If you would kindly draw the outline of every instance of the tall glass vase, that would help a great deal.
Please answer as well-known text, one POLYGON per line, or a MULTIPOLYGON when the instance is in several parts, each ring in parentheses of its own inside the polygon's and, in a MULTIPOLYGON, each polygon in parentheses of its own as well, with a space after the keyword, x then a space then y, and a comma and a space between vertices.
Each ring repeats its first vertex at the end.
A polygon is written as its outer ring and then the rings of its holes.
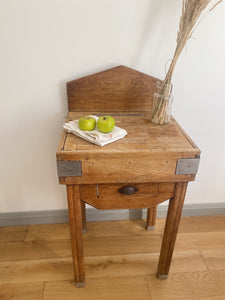
POLYGON ((151 122, 157 124, 168 124, 170 120, 171 116, 172 106, 173 101, 172 88, 172 84, 165 84, 161 82, 157 82, 157 89, 153 96, 152 107, 151 118, 151 122))

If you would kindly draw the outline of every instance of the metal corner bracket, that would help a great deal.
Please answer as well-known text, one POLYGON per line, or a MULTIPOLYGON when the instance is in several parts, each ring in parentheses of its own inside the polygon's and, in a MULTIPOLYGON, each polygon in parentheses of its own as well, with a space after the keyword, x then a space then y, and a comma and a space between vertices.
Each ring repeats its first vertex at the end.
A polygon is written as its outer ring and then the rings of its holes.
POLYGON ((196 175, 197 173, 200 160, 200 158, 185 158, 183 159, 178 159, 177 162, 175 174, 178 175, 196 175))
POLYGON ((82 165, 81 161, 57 161, 58 178, 59 177, 78 177, 82 176, 82 165))

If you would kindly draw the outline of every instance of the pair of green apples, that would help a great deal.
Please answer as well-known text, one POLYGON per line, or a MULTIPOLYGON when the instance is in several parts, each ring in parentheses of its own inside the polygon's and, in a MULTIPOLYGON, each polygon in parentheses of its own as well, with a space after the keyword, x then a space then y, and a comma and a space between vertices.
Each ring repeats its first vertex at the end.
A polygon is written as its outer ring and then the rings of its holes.
POLYGON ((95 129, 97 124, 97 128, 100 132, 104 133, 108 133, 112 131, 115 125, 115 120, 110 116, 100 116, 96 123, 96 121, 94 117, 88 116, 84 116, 79 119, 78 124, 79 128, 84 131, 90 131, 95 129))

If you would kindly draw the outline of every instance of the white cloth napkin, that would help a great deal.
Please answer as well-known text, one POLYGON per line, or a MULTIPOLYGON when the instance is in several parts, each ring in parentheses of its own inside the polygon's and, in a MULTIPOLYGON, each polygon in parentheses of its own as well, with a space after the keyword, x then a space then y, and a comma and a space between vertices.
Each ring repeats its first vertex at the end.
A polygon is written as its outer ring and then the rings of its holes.
MULTIPOLYGON (((78 124, 78 120, 75 120, 71 121, 67 122, 69 123, 64 123, 63 127, 70 133, 74 133, 73 134, 82 138, 90 142, 100 146, 104 146, 105 145, 121 139, 127 135, 127 131, 123 129, 116 126, 114 128, 112 132, 108 133, 104 133, 100 132, 97 128, 95 130, 89 131, 84 131, 79 128, 78 124)), ((92 115, 90 117, 94 117, 97 122, 98 118, 99 117, 92 115)))

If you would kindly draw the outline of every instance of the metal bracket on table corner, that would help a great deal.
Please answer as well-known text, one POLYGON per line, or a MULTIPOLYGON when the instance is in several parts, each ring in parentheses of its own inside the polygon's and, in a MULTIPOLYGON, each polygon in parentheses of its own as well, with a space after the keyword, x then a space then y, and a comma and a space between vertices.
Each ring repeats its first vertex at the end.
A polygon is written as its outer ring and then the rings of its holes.
POLYGON ((196 175, 197 173, 200 160, 200 158, 186 158, 182 159, 178 159, 177 161, 177 164, 175 174, 178 175, 196 175))
POLYGON ((78 177, 82 176, 82 165, 81 161, 57 161, 58 178, 59 177, 78 177))

